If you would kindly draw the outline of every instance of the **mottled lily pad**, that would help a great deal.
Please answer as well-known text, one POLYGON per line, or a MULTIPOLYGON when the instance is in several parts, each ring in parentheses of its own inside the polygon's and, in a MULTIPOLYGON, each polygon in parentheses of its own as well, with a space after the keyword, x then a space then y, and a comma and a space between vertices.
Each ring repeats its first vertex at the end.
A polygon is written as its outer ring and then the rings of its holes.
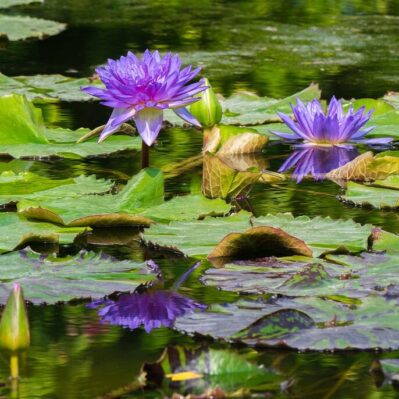
POLYGON ((30 39, 43 39, 49 36, 55 35, 61 32, 66 28, 65 24, 53 21, 42 19, 25 16, 4 15, 0 15, 0 35, 4 35, 11 41, 16 41, 30 39))
POLYGON ((0 256, 0 267, 2 271, 0 279, 0 303, 4 304, 14 283, 19 283, 24 290, 24 294, 26 299, 36 304, 45 303, 50 304, 84 298, 99 299, 116 291, 122 291, 133 292, 139 285, 148 283, 156 279, 156 273, 144 263, 138 263, 130 261, 119 261, 109 256, 83 252, 77 256, 64 258, 60 258, 48 256, 44 257, 30 251, 20 251, 0 256))

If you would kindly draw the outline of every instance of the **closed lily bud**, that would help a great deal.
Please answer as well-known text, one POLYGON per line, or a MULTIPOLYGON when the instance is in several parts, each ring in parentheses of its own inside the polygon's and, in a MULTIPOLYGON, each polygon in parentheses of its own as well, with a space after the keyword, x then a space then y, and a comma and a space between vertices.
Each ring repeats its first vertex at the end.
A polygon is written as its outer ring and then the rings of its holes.
POLYGON ((0 348, 13 353, 27 349, 30 343, 30 332, 27 311, 22 291, 22 289, 19 284, 14 284, 13 288, 3 312, 0 322, 0 348))
POLYGON ((222 118, 222 107, 208 80, 209 79, 205 79, 205 85, 209 87, 204 91, 198 95, 202 98, 198 101, 190 105, 190 111, 193 116, 200 122, 203 127, 209 128, 220 122, 222 118))

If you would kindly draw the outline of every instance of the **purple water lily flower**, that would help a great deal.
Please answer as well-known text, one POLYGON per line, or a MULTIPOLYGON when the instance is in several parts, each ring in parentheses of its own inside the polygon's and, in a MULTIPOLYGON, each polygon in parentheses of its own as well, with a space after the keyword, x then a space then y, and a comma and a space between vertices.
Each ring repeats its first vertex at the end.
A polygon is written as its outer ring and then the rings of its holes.
POLYGON ((113 325, 118 325, 132 329, 135 329, 143 325, 146 332, 150 332, 153 328, 166 327, 172 327, 177 317, 190 313, 196 310, 204 310, 206 306, 196 302, 173 291, 164 291, 149 291, 141 294, 135 293, 122 295, 115 301, 107 299, 93 302, 89 307, 94 308, 100 307, 98 313, 101 318, 101 322, 107 322, 113 325))
POLYGON ((99 138, 99 143, 119 129, 122 123, 133 120, 142 139, 148 146, 152 145, 158 136, 163 120, 163 110, 170 108, 180 117, 190 124, 201 127, 199 123, 189 112, 185 107, 200 99, 195 95, 207 89, 203 80, 194 83, 190 83, 199 72, 200 68, 192 69, 191 65, 181 69, 181 61, 178 55, 169 53, 162 58, 157 51, 151 52, 146 49, 141 60, 131 52, 117 60, 109 60, 106 66, 97 68, 96 71, 104 85, 106 89, 88 86, 81 89, 86 92, 101 99, 103 104, 114 109, 109 120, 99 138))
POLYGON ((313 144, 344 145, 345 143, 352 142, 370 144, 385 144, 391 142, 393 138, 385 138, 365 139, 365 136, 375 128, 371 127, 364 128, 364 126, 369 120, 373 111, 365 112, 365 107, 361 107, 355 112, 352 105, 350 106, 347 113, 344 112, 341 102, 333 96, 325 113, 320 102, 316 99, 306 104, 297 98, 297 106, 291 105, 295 120, 294 122, 289 116, 282 113, 278 113, 283 122, 292 130, 294 134, 272 131, 272 133, 282 138, 290 140, 302 140, 306 145, 313 144))
POLYGON ((311 146, 303 147, 297 147, 297 148, 289 157, 281 167, 280 166, 279 172, 284 172, 292 168, 295 168, 291 176, 297 179, 298 184, 306 175, 311 175, 316 180, 322 180, 326 174, 332 170, 342 166, 351 161, 359 155, 359 153, 356 148, 352 147, 328 146, 311 146))

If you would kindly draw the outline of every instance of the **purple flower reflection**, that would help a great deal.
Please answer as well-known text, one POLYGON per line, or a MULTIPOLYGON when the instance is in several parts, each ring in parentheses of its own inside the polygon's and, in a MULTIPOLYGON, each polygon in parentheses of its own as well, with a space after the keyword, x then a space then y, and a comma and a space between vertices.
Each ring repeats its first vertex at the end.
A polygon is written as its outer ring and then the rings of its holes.
POLYGON ((117 60, 110 59, 104 67, 97 68, 96 71, 106 88, 88 87, 81 88, 87 93, 101 99, 103 105, 113 108, 112 114, 100 136, 100 142, 118 130, 123 123, 134 119, 138 131, 143 141, 149 146, 153 144, 157 137, 162 126, 164 110, 170 108, 183 120, 193 125, 202 127, 186 107, 200 99, 197 94, 207 89, 204 80, 192 82, 193 78, 199 73, 200 68, 193 69, 191 65, 184 68, 178 55, 169 53, 162 58, 157 51, 151 52, 146 50, 141 59, 131 52, 117 60))
POLYGON ((352 142, 370 144, 385 144, 391 142, 393 138, 382 138, 366 139, 365 136, 375 128, 369 127, 365 128, 365 125, 369 120, 373 111, 365 112, 365 107, 361 107, 355 112, 352 105, 345 114, 341 102, 333 96, 325 113, 320 102, 316 99, 306 104, 297 98, 297 105, 290 105, 296 121, 293 121, 289 116, 282 113, 278 113, 283 122, 292 130, 293 134, 274 131, 272 133, 282 138, 289 140, 300 140, 306 144, 312 144, 345 145, 345 143, 352 142))
POLYGON ((193 312, 197 309, 204 310, 206 306, 196 302, 173 291, 148 291, 141 294, 135 293, 122 295, 115 301, 109 299, 92 302, 88 307, 91 308, 99 308, 98 313, 101 318, 101 322, 107 322, 113 325, 118 325, 132 329, 135 329, 143 325, 146 332, 150 332, 154 328, 158 328, 162 326, 168 327, 172 327, 177 317, 193 312))
POLYGON ((278 172, 284 172, 295 167, 292 177, 296 178, 298 183, 306 176, 310 174, 316 180, 322 180, 326 174, 332 170, 342 166, 354 159, 359 155, 358 150, 350 146, 349 148, 334 146, 310 146, 308 147, 299 147, 294 151, 280 168, 278 172))

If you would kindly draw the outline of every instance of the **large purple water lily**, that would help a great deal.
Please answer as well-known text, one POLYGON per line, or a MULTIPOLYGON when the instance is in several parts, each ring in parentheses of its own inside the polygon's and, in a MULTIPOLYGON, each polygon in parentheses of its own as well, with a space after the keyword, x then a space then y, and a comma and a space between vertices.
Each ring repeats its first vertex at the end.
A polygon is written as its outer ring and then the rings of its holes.
POLYGON ((132 329, 135 329, 143 325, 146 332, 150 332, 153 328, 166 327, 172 327, 177 317, 197 310, 204 310, 206 306, 196 302, 173 291, 151 291, 140 294, 137 293, 121 295, 116 301, 108 300, 95 301, 88 307, 95 308, 100 307, 98 313, 101 318, 101 322, 107 322, 113 325, 118 325, 132 329))
POLYGON ((114 109, 110 118, 100 136, 99 142, 118 130, 121 124, 133 119, 141 138, 148 146, 152 145, 156 139, 162 126, 163 118, 163 110, 170 108, 180 117, 190 124, 200 127, 199 123, 189 112, 185 107, 199 99, 196 95, 207 88, 202 80, 194 83, 190 83, 199 72, 200 68, 192 69, 191 65, 181 69, 181 61, 178 55, 169 53, 162 58, 157 51, 151 52, 146 49, 141 60, 131 52, 117 60, 109 59, 107 65, 95 69, 106 88, 84 87, 82 90, 101 99, 103 104, 114 109))
POLYGON ((314 144, 344 145, 349 142, 353 142, 369 144, 385 144, 391 142, 393 138, 380 138, 366 139, 365 136, 375 128, 373 127, 364 127, 369 120, 373 111, 365 112, 365 107, 361 107, 356 112, 351 105, 345 114, 341 102, 334 97, 332 97, 326 113, 318 100, 314 100, 306 104, 297 98, 297 105, 290 105, 295 118, 295 122, 289 116, 282 113, 278 113, 283 122, 294 132, 292 134, 274 131, 272 133, 282 138, 290 140, 298 140, 303 141, 305 145, 314 144))
POLYGON ((359 153, 356 148, 352 147, 328 146, 303 146, 297 148, 289 157, 281 167, 280 166, 279 172, 284 172, 292 168, 295 168, 291 176, 297 179, 298 184, 306 175, 311 175, 316 180, 322 180, 326 174, 332 170, 342 166, 351 161, 359 155, 359 153))

